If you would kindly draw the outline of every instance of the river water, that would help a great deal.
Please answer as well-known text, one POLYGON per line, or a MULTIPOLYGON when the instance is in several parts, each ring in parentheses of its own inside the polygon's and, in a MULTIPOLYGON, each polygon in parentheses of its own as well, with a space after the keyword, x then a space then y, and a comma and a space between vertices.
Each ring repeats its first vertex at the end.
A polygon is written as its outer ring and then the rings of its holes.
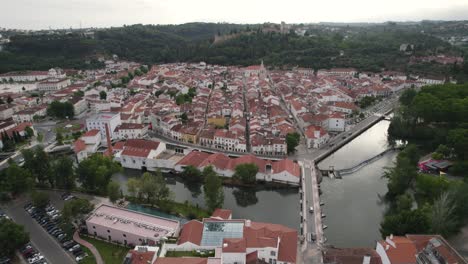
MULTIPOLYGON (((329 244, 342 247, 375 247, 375 240, 380 239, 379 226, 384 210, 384 205, 380 204, 378 195, 383 195, 386 191, 386 180, 381 178, 383 168, 391 165, 396 155, 395 153, 389 153, 380 159, 368 165, 355 173, 347 175, 340 179, 331 180, 325 177, 321 183, 322 199, 325 203, 324 212, 327 216, 323 223, 329 227, 324 231, 329 244)), ((231 209, 235 218, 245 218, 260 222, 264 221, 280 224, 299 229, 299 196, 297 190, 293 189, 281 190, 264 189, 255 191, 240 189, 236 187, 224 187, 225 200, 223 207, 231 209)), ((389 125, 389 121, 381 121, 323 161, 319 164, 319 168, 327 168, 333 166, 338 169, 348 167, 358 163, 385 150, 387 146, 386 133, 389 125)), ((188 201, 193 204, 204 205, 202 189, 198 193, 191 191, 181 182, 169 176, 167 180, 169 188, 173 191, 175 200, 179 202, 188 201)), ((133 170, 127 170, 123 173, 114 175, 113 180, 122 183, 122 190, 126 192, 125 182, 130 177, 139 177, 141 172, 133 170)))

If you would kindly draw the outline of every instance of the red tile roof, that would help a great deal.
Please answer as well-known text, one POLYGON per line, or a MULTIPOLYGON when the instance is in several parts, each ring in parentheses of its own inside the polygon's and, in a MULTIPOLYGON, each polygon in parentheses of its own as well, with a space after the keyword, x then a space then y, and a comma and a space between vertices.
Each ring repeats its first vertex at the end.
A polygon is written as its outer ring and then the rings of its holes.
POLYGON ((100 134, 100 131, 96 129, 93 129, 86 132, 86 133, 81 136, 84 137, 92 137, 98 134, 99 132, 100 134))
POLYGON ((129 252, 132 256, 132 260, 131 264, 146 264, 151 263, 155 253, 154 251, 140 252, 136 250, 130 250, 129 252))
POLYGON ((223 241, 222 252, 225 253, 242 253, 246 252, 246 242, 245 238, 224 238, 223 241))
POLYGON ((197 151, 192 151, 177 163, 177 165, 199 167, 201 163, 211 155, 211 154, 203 152, 197 151))
POLYGON ((389 259, 392 264, 405 264, 416 263, 416 255, 417 251, 415 246, 411 240, 405 237, 401 236, 395 236, 391 239, 389 238, 393 243, 391 244, 384 240, 377 242, 380 243, 384 249, 389 259), (388 245, 388 250, 385 249, 388 245), (395 247, 392 245, 394 243, 395 247))
POLYGON ((232 210, 216 208, 211 217, 217 217, 223 219, 230 219, 232 215, 232 210))
POLYGON ((159 258, 153 263, 156 264, 207 264, 208 258, 204 258, 186 257, 179 257, 181 258, 173 257, 161 257, 163 258, 159 258))
POLYGON ((79 139, 74 142, 74 152, 77 153, 78 153, 85 150, 86 149, 86 145, 84 141, 80 139, 79 139))
POLYGON ((326 248, 323 253, 324 263, 349 264, 360 264, 364 263, 363 261, 364 257, 369 256, 370 260, 369 264, 382 264, 381 258, 374 249, 366 248, 326 248))
POLYGON ((199 245, 201 244, 202 235, 203 231, 203 223, 200 222, 196 220, 191 220, 184 225, 181 232, 178 242, 179 245, 188 242, 190 242, 194 244, 199 245))

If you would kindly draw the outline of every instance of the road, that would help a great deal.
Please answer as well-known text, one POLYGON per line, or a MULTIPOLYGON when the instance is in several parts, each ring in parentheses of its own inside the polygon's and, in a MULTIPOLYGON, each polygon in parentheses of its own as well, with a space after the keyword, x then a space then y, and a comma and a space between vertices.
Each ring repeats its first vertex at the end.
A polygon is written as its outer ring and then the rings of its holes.
POLYGON ((32 244, 42 253, 49 263, 58 263, 62 264, 71 263, 76 263, 69 254, 64 251, 55 239, 51 236, 25 211, 23 207, 27 202, 25 198, 11 202, 4 208, 7 213, 16 223, 24 226, 29 233, 32 244))

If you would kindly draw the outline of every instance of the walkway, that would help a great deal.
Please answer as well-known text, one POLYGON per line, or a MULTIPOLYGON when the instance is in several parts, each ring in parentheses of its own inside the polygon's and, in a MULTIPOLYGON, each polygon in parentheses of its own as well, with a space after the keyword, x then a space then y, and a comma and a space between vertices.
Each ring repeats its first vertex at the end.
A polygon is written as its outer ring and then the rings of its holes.
POLYGON ((80 238, 78 231, 75 231, 73 238, 76 242, 82 245, 90 250, 94 256, 97 264, 104 264, 104 262, 100 254, 96 248, 90 243, 80 238))

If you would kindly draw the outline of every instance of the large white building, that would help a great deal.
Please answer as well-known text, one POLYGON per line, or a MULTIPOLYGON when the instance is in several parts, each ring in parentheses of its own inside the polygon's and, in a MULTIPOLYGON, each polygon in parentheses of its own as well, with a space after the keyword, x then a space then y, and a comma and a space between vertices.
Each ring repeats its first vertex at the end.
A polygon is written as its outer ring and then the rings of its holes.
POLYGON ((145 137, 148 131, 148 126, 142 124, 132 123, 122 123, 121 125, 117 127, 115 131, 114 131, 117 138, 118 139, 122 140, 131 139, 137 139, 145 137))
POLYGON ((157 158, 159 155, 166 151, 166 144, 162 142, 153 141, 140 139, 130 139, 125 142, 119 142, 115 145, 122 145, 118 147, 114 147, 116 152, 115 156, 115 160, 119 162, 125 168, 154 171, 158 168, 168 168, 170 169, 174 167, 175 162, 170 160, 157 158))
POLYGON ((86 120, 86 127, 88 131, 95 129, 99 130, 101 134, 101 139, 102 143, 107 144, 106 128, 107 126, 109 130, 110 140, 116 139, 115 130, 117 126, 121 125, 120 113, 107 112, 103 112, 94 115, 86 120))
POLYGON ((66 78, 60 79, 56 78, 52 78, 39 82, 37 85, 37 89, 40 91, 47 92, 51 92, 61 90, 71 84, 70 79, 66 78))
POLYGON ((37 107, 33 107, 22 110, 12 115, 13 119, 16 123, 29 122, 33 122, 35 116, 40 117, 42 117, 46 115, 46 110, 48 109, 44 106, 39 106, 37 107))

